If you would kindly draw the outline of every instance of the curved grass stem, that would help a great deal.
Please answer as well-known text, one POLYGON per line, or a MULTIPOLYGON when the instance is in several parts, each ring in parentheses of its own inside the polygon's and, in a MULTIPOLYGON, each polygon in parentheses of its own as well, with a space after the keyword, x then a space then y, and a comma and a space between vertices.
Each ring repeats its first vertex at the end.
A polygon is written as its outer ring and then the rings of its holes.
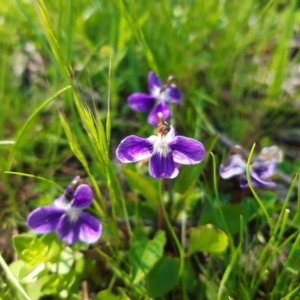
POLYGON ((251 150, 247 161, 246 168, 246 175, 248 184, 251 191, 253 195, 263 212, 265 216, 270 227, 273 227, 271 223, 272 221, 272 220, 267 211, 265 207, 259 197, 254 188, 252 184, 250 173, 250 166, 252 158, 256 144, 254 143, 251 150))

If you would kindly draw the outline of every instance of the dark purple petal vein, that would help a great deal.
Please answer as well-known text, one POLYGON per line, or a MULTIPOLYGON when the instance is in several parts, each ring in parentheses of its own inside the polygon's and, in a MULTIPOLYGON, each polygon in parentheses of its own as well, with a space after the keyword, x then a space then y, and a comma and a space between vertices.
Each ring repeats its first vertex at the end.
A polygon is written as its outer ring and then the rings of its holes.
POLYGON ((64 215, 61 219, 58 225, 57 229, 57 233, 60 239, 68 245, 70 245, 78 241, 79 239, 79 235, 81 222, 78 220, 74 222, 69 219, 68 215, 64 215))
POLYGON ((158 153, 154 153, 151 158, 149 164, 149 174, 154 178, 173 178, 177 176, 179 171, 178 168, 177 164, 173 161, 173 157, 171 152, 170 152, 165 156, 163 156, 158 153))

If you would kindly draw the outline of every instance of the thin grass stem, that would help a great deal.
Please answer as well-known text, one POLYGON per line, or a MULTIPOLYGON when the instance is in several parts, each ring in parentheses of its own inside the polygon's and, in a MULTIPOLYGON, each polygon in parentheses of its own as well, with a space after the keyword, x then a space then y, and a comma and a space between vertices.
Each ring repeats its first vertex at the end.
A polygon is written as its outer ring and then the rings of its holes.
POLYGON ((250 189, 254 196, 254 197, 262 210, 265 216, 270 227, 272 227, 271 221, 272 223, 272 221, 265 207, 260 199, 253 186, 250 173, 250 168, 252 158, 256 144, 254 143, 250 152, 247 162, 246 167, 246 171, 247 181, 250 189))
POLYGON ((177 247, 179 255, 180 265, 179 271, 179 275, 180 277, 182 273, 184 268, 184 263, 185 259, 184 252, 177 236, 173 228, 167 213, 163 201, 163 179, 160 180, 159 188, 161 205, 162 210, 164 218, 166 222, 168 228, 177 247))
MULTIPOLYGON (((231 234, 228 227, 222 211, 222 205, 219 196, 217 184, 217 180, 216 163, 214 155, 211 151, 210 153, 212 157, 213 167, 213 182, 215 195, 216 197, 218 212, 220 218, 225 231, 228 237, 230 248, 233 254, 235 252, 235 248, 233 242, 231 234)), ((214 205, 211 206, 214 207, 214 205)))
POLYGON ((0 253, 0 264, 3 270, 6 275, 7 279, 11 282, 15 289, 17 291, 22 295, 24 299, 29 300, 31 300, 27 293, 26 292, 18 281, 15 277, 12 272, 8 266, 0 253))

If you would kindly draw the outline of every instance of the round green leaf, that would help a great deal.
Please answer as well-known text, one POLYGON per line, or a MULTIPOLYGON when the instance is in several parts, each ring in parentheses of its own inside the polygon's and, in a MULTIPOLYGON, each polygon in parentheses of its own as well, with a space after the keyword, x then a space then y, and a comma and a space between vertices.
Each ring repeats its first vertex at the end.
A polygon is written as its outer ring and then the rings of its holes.
POLYGON ((149 296, 153 298, 162 296, 172 289, 177 285, 179 268, 180 266, 178 258, 164 257, 159 260, 151 270, 147 276, 147 285, 149 296))
POLYGON ((210 224, 206 224, 208 225, 199 226, 196 228, 190 228, 190 237, 189 254, 196 252, 200 252, 219 253, 225 251, 228 245, 228 238, 226 234, 222 231, 216 228, 210 224))

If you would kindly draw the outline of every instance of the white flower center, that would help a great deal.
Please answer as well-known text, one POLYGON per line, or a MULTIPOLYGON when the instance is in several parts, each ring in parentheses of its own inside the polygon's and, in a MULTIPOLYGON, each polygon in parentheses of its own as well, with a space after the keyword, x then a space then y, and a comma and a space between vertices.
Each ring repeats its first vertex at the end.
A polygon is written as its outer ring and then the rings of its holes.
POLYGON ((171 150, 166 141, 165 137, 162 137, 158 136, 153 146, 154 148, 154 153, 159 153, 160 156, 166 157, 171 150))
POLYGON ((162 102, 163 101, 164 101, 168 98, 167 91, 165 90, 161 92, 161 88, 157 88, 159 87, 155 88, 152 92, 153 97, 155 97, 156 101, 156 105, 162 102))
POLYGON ((69 206, 66 210, 66 213, 70 221, 70 222, 75 223, 78 219, 81 212, 81 210, 80 209, 69 206))

